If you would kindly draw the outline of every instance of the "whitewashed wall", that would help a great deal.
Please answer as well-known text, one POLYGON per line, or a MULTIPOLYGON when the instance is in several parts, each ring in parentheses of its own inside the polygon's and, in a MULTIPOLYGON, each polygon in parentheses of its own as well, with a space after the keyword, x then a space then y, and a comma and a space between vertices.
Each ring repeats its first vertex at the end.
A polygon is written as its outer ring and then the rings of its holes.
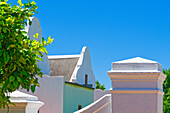
POLYGON ((93 88, 94 87, 96 86, 94 73, 93 72, 91 64, 91 58, 88 47, 83 47, 81 54, 81 55, 78 62, 76 67, 74 71, 71 79, 70 82, 74 82, 82 84, 85 84, 85 76, 87 73, 88 77, 88 84, 93 84, 93 88))
POLYGON ((63 98, 64 86, 65 80, 64 76, 48 76, 44 75, 43 78, 39 78, 40 87, 36 88, 36 90, 34 94, 30 92, 24 91, 26 90, 20 90, 23 91, 32 95, 34 95, 38 97, 40 101, 44 102, 44 106, 40 108, 40 112, 38 113, 63 113, 63 98))

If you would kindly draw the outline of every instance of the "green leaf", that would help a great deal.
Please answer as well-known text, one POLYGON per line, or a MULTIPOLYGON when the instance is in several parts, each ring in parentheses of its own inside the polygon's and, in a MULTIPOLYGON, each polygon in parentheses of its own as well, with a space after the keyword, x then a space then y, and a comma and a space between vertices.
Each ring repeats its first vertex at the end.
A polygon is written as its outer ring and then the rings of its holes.
POLYGON ((35 87, 37 86, 33 85, 31 86, 31 90, 34 94, 35 91, 35 87))
POLYGON ((39 51, 38 50, 37 55, 40 55, 38 56, 43 57, 43 54, 39 51))
POLYGON ((23 63, 24 64, 25 64, 25 60, 22 55, 21 57, 20 55, 19 61, 23 63))
POLYGON ((17 78, 18 82, 21 82, 21 79, 18 75, 17 78))
POLYGON ((42 58, 38 57, 37 56, 37 60, 44 62, 42 58))
POLYGON ((10 76, 9 81, 12 82, 16 79, 15 78, 14 76, 10 76))
POLYGON ((37 33, 34 35, 33 36, 34 38, 38 38, 39 34, 37 33))
POLYGON ((9 16, 6 20, 7 22, 11 22, 12 20, 11 16, 10 18, 9 16))
POLYGON ((43 76, 43 73, 41 72, 37 74, 41 77, 43 76))
POLYGON ((0 21, 0 25, 3 25, 3 21, 0 21))
POLYGON ((14 64, 12 72, 16 70, 16 64, 14 64))
POLYGON ((20 6, 24 6, 23 5, 21 0, 18 0, 17 4, 18 2, 20 6))
POLYGON ((40 49, 39 47, 39 51, 40 51, 47 54, 47 51, 45 47, 41 47, 40 49))
POLYGON ((4 27, 3 30, 4 33, 7 33, 7 28, 4 27))
POLYGON ((51 44, 52 43, 54 39, 51 39, 51 36, 49 36, 47 42, 47 44, 51 44))
POLYGON ((14 81, 14 87, 17 88, 18 86, 18 82, 16 81, 14 81))
POLYGON ((35 1, 32 1, 31 4, 35 5, 36 4, 35 1))
POLYGON ((6 2, 0 2, 0 5, 7 4, 6 2))
POLYGON ((3 35, 0 35, 0 39, 4 40, 3 39, 3 35))
POLYGON ((8 49, 13 48, 17 46, 13 44, 12 44, 8 46, 7 50, 10 50, 8 49))
POLYGON ((19 72, 23 75, 27 75, 28 74, 24 71, 19 72))
POLYGON ((2 48, 2 45, 0 41, 0 48, 2 48))
POLYGON ((6 58, 6 62, 10 61, 9 60, 9 55, 7 55, 6 58))

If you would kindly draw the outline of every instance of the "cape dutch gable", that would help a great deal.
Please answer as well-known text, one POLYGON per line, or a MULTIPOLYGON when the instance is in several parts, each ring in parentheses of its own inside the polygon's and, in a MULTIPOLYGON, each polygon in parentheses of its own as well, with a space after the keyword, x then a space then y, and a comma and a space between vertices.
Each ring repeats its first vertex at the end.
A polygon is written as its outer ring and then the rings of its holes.
POLYGON ((50 62, 51 76, 65 76, 67 82, 71 82, 81 84, 85 84, 86 78, 87 80, 87 85, 94 87, 95 87, 95 76, 94 76, 91 64, 91 59, 88 47, 83 47, 82 51, 80 55, 60 55, 48 56, 50 62))

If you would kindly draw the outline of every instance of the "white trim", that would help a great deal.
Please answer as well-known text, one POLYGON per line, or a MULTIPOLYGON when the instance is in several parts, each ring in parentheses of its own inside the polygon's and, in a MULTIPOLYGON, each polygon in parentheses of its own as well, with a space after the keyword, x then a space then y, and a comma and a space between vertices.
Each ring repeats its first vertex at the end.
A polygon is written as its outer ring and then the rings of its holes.
POLYGON ((134 58, 128 59, 120 61, 114 62, 112 63, 158 63, 158 62, 146 59, 140 57, 136 57, 134 58))
POLYGON ((10 98, 11 101, 14 102, 20 101, 21 102, 26 102, 28 100, 34 101, 38 100, 38 97, 24 93, 16 90, 16 91, 13 92, 9 94, 10 98))
POLYGON ((55 59, 68 58, 77 58, 81 56, 79 55, 50 55, 49 54, 48 59, 55 59))

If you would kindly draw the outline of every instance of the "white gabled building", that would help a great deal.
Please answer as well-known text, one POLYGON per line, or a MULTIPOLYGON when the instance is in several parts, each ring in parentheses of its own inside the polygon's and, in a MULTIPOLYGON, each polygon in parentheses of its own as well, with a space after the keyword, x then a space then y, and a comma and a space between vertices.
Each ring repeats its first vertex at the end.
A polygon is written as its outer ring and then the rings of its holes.
POLYGON ((77 55, 58 55, 48 56, 50 63, 50 70, 51 76, 65 76, 67 82, 71 82, 80 84, 84 85, 91 86, 94 88, 95 88, 95 76, 94 76, 91 64, 91 59, 88 47, 83 47, 81 54, 77 55))
MULTIPOLYGON (((72 82, 84 85, 85 84, 94 88, 95 88, 95 76, 94 76, 91 64, 91 58, 88 47, 83 47, 81 54, 77 55, 59 55, 47 56, 44 52, 43 54, 43 58, 42 58, 44 62, 38 62, 39 67, 43 70, 42 71, 45 75, 56 76, 65 76, 67 82, 72 82)), ((28 32, 28 36, 33 40, 34 39, 33 34, 34 36, 37 32, 39 35, 39 36, 36 40, 41 42, 42 38, 42 31, 39 20, 35 17, 31 17, 30 19, 32 22, 32 24, 31 25, 27 24, 27 25, 25 28, 26 32, 28 32)))

